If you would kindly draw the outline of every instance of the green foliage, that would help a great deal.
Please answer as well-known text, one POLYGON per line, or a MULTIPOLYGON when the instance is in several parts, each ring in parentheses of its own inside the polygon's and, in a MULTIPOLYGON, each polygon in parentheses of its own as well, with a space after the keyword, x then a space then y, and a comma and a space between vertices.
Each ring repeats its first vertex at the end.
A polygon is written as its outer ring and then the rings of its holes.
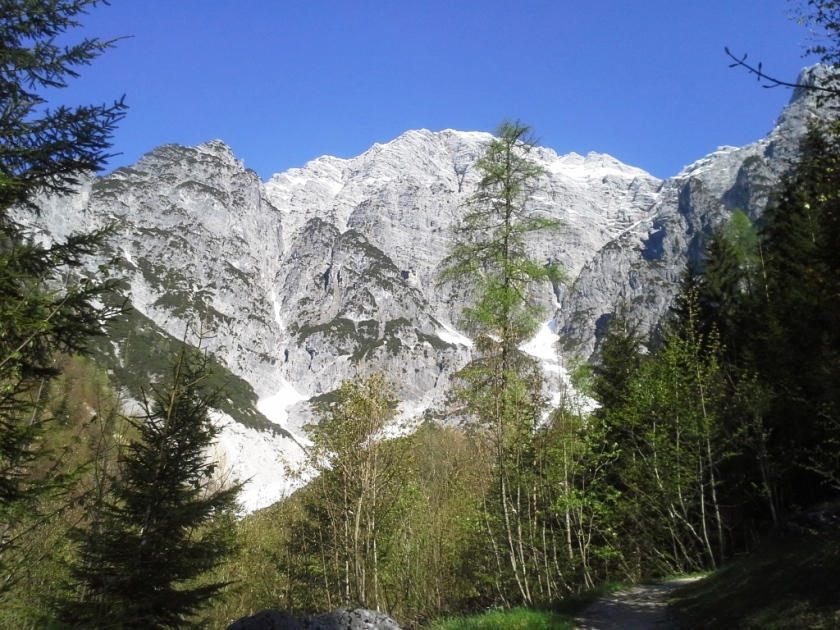
POLYGON ((598 411, 595 425, 607 441, 604 447, 615 449, 616 457, 607 461, 608 478, 616 499, 614 510, 608 515, 617 531, 616 548, 620 550, 629 574, 635 578, 689 571, 715 565, 724 549, 724 526, 718 494, 719 468, 726 455, 721 416, 724 403, 723 377, 718 357, 720 350, 717 336, 702 333, 698 319, 699 310, 696 292, 691 291, 682 298, 684 319, 675 321, 667 328, 661 349, 656 354, 638 362, 634 372, 624 381, 620 395, 613 395, 611 404, 598 411))
POLYGON ((315 478, 309 483, 303 504, 304 518, 294 525, 299 537, 293 542, 304 561, 297 565, 297 585, 308 584, 313 571, 323 579, 325 601, 365 607, 384 607, 388 601, 384 594, 388 578, 385 568, 391 548, 389 537, 404 500, 404 483, 409 473, 409 463, 405 458, 406 440, 385 440, 385 432, 394 418, 397 402, 393 386, 379 373, 352 381, 345 381, 336 393, 334 401, 319 408, 320 421, 312 434, 313 445, 308 461, 315 478))
MULTIPOLYGON (((487 545, 483 534, 480 498, 487 483, 488 465, 478 445, 461 430, 430 423, 421 425, 410 438, 394 438, 378 445, 380 462, 398 456, 393 487, 378 496, 389 505, 390 512, 376 525, 378 573, 381 607, 408 627, 482 603, 491 604, 473 561, 487 545)), ((279 608, 301 614, 319 613, 343 603, 345 590, 336 581, 335 555, 341 552, 343 530, 335 531, 330 504, 340 507, 345 499, 337 472, 319 483, 311 483, 279 503, 244 518, 237 527, 241 545, 238 552, 212 574, 212 580, 233 582, 213 602, 201 619, 207 627, 223 627, 235 618, 267 608, 279 608)), ((346 489, 353 494, 359 486, 358 481, 346 489)), ((362 523, 368 522, 370 511, 365 511, 362 523)), ((333 403, 339 403, 338 389, 333 403)))
POLYGON ((476 615, 464 617, 452 617, 428 626, 428 630, 574 630, 575 626, 572 618, 549 611, 537 610, 529 608, 515 608, 503 610, 499 609, 476 615))
POLYGON ((550 552, 544 544, 537 544, 539 510, 531 488, 537 478, 534 433, 545 406, 542 375, 536 361, 517 348, 535 333, 543 315, 531 292, 533 284, 560 281, 562 273, 557 266, 532 259, 526 250, 526 237, 533 232, 558 229, 557 221, 537 215, 526 205, 545 171, 529 156, 535 145, 528 126, 504 121, 497 130, 497 137, 490 141, 475 166, 481 178, 454 230, 455 240, 448 257, 444 261, 440 280, 467 284, 472 287, 471 304, 463 309, 463 325, 475 338, 476 357, 458 373, 454 397, 460 405, 459 413, 476 421, 494 461, 494 480, 484 498, 484 533, 490 545, 483 561, 500 600, 530 603, 551 594, 556 587, 556 569, 542 557, 550 552))
POLYGON ((45 108, 44 91, 65 87, 69 79, 77 76, 77 68, 95 59, 111 43, 88 39, 61 48, 54 39, 80 24, 75 18, 96 2, 82 0, 34 1, 4 0, 0 3, 0 91, 3 95, 3 113, 0 117, 0 590, 8 586, 15 578, 7 553, 48 517, 42 508, 70 486, 43 438, 52 420, 42 413, 50 381, 59 373, 53 361, 58 353, 84 351, 91 336, 98 334, 103 320, 116 315, 120 308, 100 307, 100 300, 111 288, 105 268, 100 276, 88 277, 81 271, 85 258, 99 249, 109 230, 70 235, 66 241, 46 246, 33 243, 9 214, 15 206, 37 211, 36 194, 67 194, 82 176, 100 169, 115 125, 123 116, 124 105, 45 108))
POLYGON ((766 450, 776 472, 772 481, 777 490, 779 507, 784 511, 826 498, 832 491, 823 483, 830 479, 838 462, 822 445, 836 439, 840 406, 836 384, 840 374, 840 282, 840 195, 840 144, 836 125, 829 127, 813 126, 802 142, 800 160, 784 180, 780 191, 765 213, 761 244, 764 264, 756 281, 761 287, 744 310, 753 325, 743 330, 744 361, 738 366, 748 373, 757 375, 758 382, 768 398, 761 419, 767 435, 766 450))
POLYGON ((626 402, 631 382, 637 375, 642 363, 642 340, 638 323, 633 317, 626 303, 618 303, 600 342, 600 360, 593 370, 594 378, 592 384, 592 392, 601 405, 601 413, 620 406, 626 402))
POLYGON ((758 272, 761 264, 758 231, 742 211, 736 210, 728 221, 711 233, 706 245, 704 268, 697 286, 701 325, 707 334, 714 327, 720 335, 726 352, 731 362, 737 362, 741 341, 738 332, 748 323, 743 320, 745 302, 753 297, 755 289, 760 285, 758 272))
POLYGON ((799 630, 837 627, 837 611, 840 607, 840 595, 836 586, 840 577, 840 537, 834 533, 818 535, 789 535, 766 540, 753 552, 739 558, 707 578, 678 590, 671 605, 682 629, 799 630))
POLYGON ((616 545, 630 575, 637 576, 714 567, 733 550, 745 548, 766 525, 780 525, 790 513, 836 493, 838 463, 836 445, 840 443, 840 403, 835 385, 840 374, 840 321, 837 317, 840 280, 839 180, 837 128, 813 126, 803 141, 801 158, 784 179, 757 232, 740 211, 708 237, 704 269, 686 273, 661 341, 648 356, 638 355, 638 338, 625 332, 625 324, 604 336, 602 365, 596 368, 595 391, 602 404, 591 427, 603 433, 606 447, 614 444, 616 459, 607 461, 607 478, 619 497, 606 517, 618 533, 616 545))
POLYGON ((353 363, 359 364, 376 353, 384 351, 397 357, 406 345, 411 345, 413 339, 420 343, 427 343, 436 350, 452 349, 453 345, 436 336, 427 334, 418 329, 407 319, 402 317, 387 321, 381 329, 378 321, 372 319, 357 321, 341 317, 337 317, 325 323, 301 326, 294 331, 300 343, 316 335, 322 335, 330 340, 340 355, 349 355, 353 363))
POLYGON ((555 264, 545 264, 530 257, 525 250, 525 237, 534 232, 559 229, 557 220, 539 216, 525 204, 534 192, 544 171, 529 155, 535 146, 529 126, 505 121, 496 130, 497 137, 490 141, 474 167, 481 175, 476 191, 465 205, 465 212, 454 228, 455 240, 449 255, 443 262, 442 281, 466 282, 473 287, 472 305, 464 309, 463 322, 466 329, 482 337, 496 337, 509 350, 534 335, 543 313, 529 297, 529 289, 533 283, 546 282, 560 282, 563 271, 555 264))
POLYGON ((0 189, 0 211, 4 216, 13 205, 32 205, 34 195, 43 192, 58 194, 71 192, 81 174, 96 172, 110 156, 104 153, 110 146, 110 140, 116 124, 124 115, 125 107, 121 101, 112 105, 69 107, 61 106, 52 110, 44 109, 46 90, 67 87, 69 79, 78 77, 78 68, 89 64, 113 43, 90 38, 64 47, 55 42, 57 37, 80 25, 78 17, 97 4, 97 0, 3 0, 0 4, 0 91, 4 99, 4 111, 0 124, 0 171, 2 178, 0 189))
POLYGON ((4 630, 26 630, 45 627, 48 619, 48 600, 58 594, 61 583, 67 579, 67 565, 74 556, 75 550, 68 536, 68 530, 83 517, 86 509, 95 499, 102 474, 114 466, 116 441, 125 436, 125 429, 118 413, 120 400, 109 384, 107 375, 88 358, 64 356, 55 363, 60 373, 53 381, 44 397, 43 417, 49 420, 49 428, 42 436, 45 450, 55 454, 55 458, 39 463, 67 479, 71 495, 40 496, 39 509, 28 514, 20 525, 32 528, 28 535, 19 538, 16 545, 6 550, 4 560, 16 579, 10 582, 0 598, 0 627, 4 630), (53 518, 43 519, 41 514, 50 514, 53 518))
POLYGON ((448 617, 422 627, 426 630, 504 630, 510 629, 533 630, 574 630, 577 626, 573 617, 602 597, 623 587, 622 583, 614 582, 584 591, 577 595, 553 602, 549 606, 536 608, 493 609, 486 612, 472 615, 448 617))
POLYGON ((118 472, 108 478, 109 490, 93 508, 88 526, 74 530, 81 554, 71 570, 73 586, 57 603, 58 618, 68 627, 175 628, 191 626, 189 618, 223 587, 223 583, 195 584, 195 580, 218 565, 234 544, 230 532, 239 484, 220 485, 216 463, 207 461, 207 451, 218 433, 208 417, 216 393, 203 390, 207 366, 205 357, 184 350, 173 368, 170 382, 163 388, 154 388, 145 402, 143 416, 129 420, 138 438, 130 440, 119 456, 118 472))

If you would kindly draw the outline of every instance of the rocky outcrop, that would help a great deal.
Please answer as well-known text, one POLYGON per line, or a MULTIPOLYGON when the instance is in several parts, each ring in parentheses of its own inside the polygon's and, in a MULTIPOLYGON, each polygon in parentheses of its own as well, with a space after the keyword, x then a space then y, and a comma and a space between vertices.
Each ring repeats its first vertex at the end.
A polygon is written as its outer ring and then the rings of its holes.
MULTIPOLYGON (((466 297, 463 287, 438 284, 438 272, 450 245, 450 227, 459 215, 459 207, 475 189, 477 175, 472 166, 490 135, 449 130, 437 133, 422 130, 409 132, 354 159, 319 158, 303 167, 274 176, 266 185, 266 195, 282 214, 286 252, 277 291, 282 322, 288 335, 283 351, 282 377, 308 396, 321 397, 361 368, 386 370, 401 383, 401 395, 417 410, 432 408, 448 389, 450 375, 469 360, 469 346, 451 335, 466 297)), ((662 182, 642 171, 600 154, 560 156, 542 147, 534 156, 547 172, 532 200, 533 210, 559 219, 565 227, 558 237, 534 238, 530 244, 537 256, 560 262, 574 278, 594 253, 631 225, 646 216, 657 199, 662 182)), ((550 318, 566 288, 546 286, 540 296, 550 318)), ((303 418, 301 408, 294 415, 303 418)))
POLYGON ((339 609, 329 613, 308 617, 303 623, 305 630, 403 630, 392 618, 384 614, 373 610, 361 609, 350 610, 346 609, 339 609))
POLYGON ((228 626, 227 630, 403 630, 392 618, 380 612, 364 609, 349 610, 342 608, 329 613, 307 617, 300 621, 285 612, 279 611, 263 611, 253 616, 241 619, 228 626))
MULTIPOLYGON (((737 208, 755 220, 759 218, 780 178, 797 155, 799 142, 806 130, 808 120, 825 116, 830 108, 818 107, 814 94, 798 89, 768 137, 742 148, 723 147, 692 164, 664 183, 658 198, 648 214, 595 253, 576 276, 560 304, 557 331, 566 352, 587 356, 593 352, 600 329, 607 322, 616 303, 623 300, 631 304, 648 328, 653 327, 667 310, 676 292, 680 275, 688 260, 699 263, 705 237, 713 227, 725 222, 737 208)), ((818 79, 820 68, 804 70, 797 82, 811 85, 818 79)))
POLYGON ((234 373, 247 379, 261 398, 274 392, 278 336, 270 294, 279 269, 283 240, 279 211, 269 203, 262 183, 254 172, 246 170, 225 144, 217 141, 191 148, 169 145, 154 150, 130 168, 121 168, 106 177, 86 183, 77 197, 45 200, 36 226, 45 228, 51 238, 61 239, 72 231, 85 231, 111 224, 117 226, 108 253, 116 267, 113 271, 125 280, 125 294, 133 307, 174 338, 183 339, 186 327, 203 325, 213 333, 204 344, 234 373))

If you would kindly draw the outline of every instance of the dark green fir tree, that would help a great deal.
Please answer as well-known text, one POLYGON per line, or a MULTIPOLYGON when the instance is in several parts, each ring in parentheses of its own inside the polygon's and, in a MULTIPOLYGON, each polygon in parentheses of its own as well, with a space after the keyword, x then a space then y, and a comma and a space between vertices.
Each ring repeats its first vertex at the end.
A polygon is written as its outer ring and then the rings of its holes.
POLYGON ((599 361, 593 369, 593 393, 600 406, 596 414, 603 416, 610 410, 618 409, 627 399, 631 382, 639 371, 643 360, 642 347, 642 337, 637 319, 633 315, 627 303, 622 301, 617 304, 600 341, 599 361))
POLYGON ((80 561, 72 570, 74 585, 56 606, 59 620, 68 627, 151 630, 190 627, 192 615, 225 585, 195 581, 219 564, 234 546, 232 521, 241 484, 222 482, 216 464, 208 460, 208 450, 218 432, 209 415, 216 394, 204 390, 202 386, 207 374, 207 358, 199 353, 183 351, 166 386, 154 389, 144 405, 144 413, 130 422, 137 436, 124 447, 110 497, 104 501, 88 528, 75 530, 80 546, 80 561))
POLYGON ((39 194, 58 195, 71 191, 80 179, 102 168, 115 124, 123 117, 125 107, 120 101, 111 105, 47 108, 45 92, 66 87, 81 67, 88 64, 112 44, 88 38, 65 46, 56 41, 79 24, 78 17, 98 3, 91 0, 0 0, 0 217, 0 593, 19 578, 19 569, 37 561, 42 552, 26 542, 47 518, 58 511, 56 497, 69 487, 57 464, 60 454, 47 451, 44 438, 53 422, 41 412, 50 381, 58 374, 54 360, 59 353, 84 351, 90 336, 100 333, 102 322, 120 310, 100 306, 100 299, 112 286, 102 275, 92 276, 82 271, 85 257, 99 251, 107 231, 72 235, 64 241, 46 245, 35 243, 14 217, 13 210, 37 212, 39 194))

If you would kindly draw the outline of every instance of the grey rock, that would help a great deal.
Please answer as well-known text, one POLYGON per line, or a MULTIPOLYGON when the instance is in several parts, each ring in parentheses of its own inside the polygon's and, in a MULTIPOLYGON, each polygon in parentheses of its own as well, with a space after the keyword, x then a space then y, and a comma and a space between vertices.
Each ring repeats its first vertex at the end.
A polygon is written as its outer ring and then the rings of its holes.
POLYGON ((392 618, 382 613, 366 609, 360 609, 350 610, 341 608, 325 614, 308 617, 304 621, 304 629, 309 630, 403 630, 392 618))
POLYGON ((304 630, 304 626, 296 618, 285 612, 273 610, 262 611, 252 616, 239 619, 228 626, 226 630, 304 630))
MULTIPOLYGON (((625 301, 632 305, 646 327, 652 329, 667 311, 678 288, 679 279, 687 260, 699 263, 705 236, 716 226, 726 221, 737 208, 755 220, 760 217, 781 177, 798 154, 798 147, 809 120, 826 116, 833 111, 828 107, 818 107, 813 93, 798 89, 768 137, 742 148, 724 147, 686 167, 674 177, 664 182, 658 198, 647 216, 595 252, 574 279, 569 290, 561 300, 556 329, 566 352, 588 357, 596 348, 599 329, 609 318, 617 302, 625 301)), ((818 67, 804 70, 797 81, 802 84, 813 84, 822 72, 818 67)))
POLYGON ((252 616, 240 619, 228 626, 227 630, 402 630, 401 626, 390 617, 380 612, 361 608, 353 610, 342 608, 330 612, 307 617, 300 621, 286 612, 273 610, 262 611, 252 616))

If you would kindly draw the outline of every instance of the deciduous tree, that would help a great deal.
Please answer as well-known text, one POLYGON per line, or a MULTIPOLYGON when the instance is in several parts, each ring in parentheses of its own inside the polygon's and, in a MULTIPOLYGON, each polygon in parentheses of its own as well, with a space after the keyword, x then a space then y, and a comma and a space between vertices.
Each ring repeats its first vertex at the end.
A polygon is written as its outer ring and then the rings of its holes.
POLYGON ((310 452, 309 463, 315 478, 305 490, 304 504, 310 523, 316 527, 304 534, 305 539, 293 543, 314 549, 329 605, 341 604, 368 607, 387 608, 384 573, 389 549, 388 542, 394 519, 400 509, 404 483, 409 475, 409 462, 405 459, 407 441, 388 439, 386 433, 395 417, 398 400, 393 386, 380 372, 342 383, 333 400, 319 409, 320 420, 313 433, 313 446, 310 452))
POLYGON ((543 381, 538 364, 518 348, 535 333, 544 313, 533 298, 534 284, 560 281, 562 275, 559 266, 534 259, 526 250, 526 237, 533 232, 558 229, 558 222, 538 212, 528 204, 545 172, 531 156, 535 146, 530 127, 518 122, 503 122, 475 165, 480 177, 477 188, 464 207, 464 213, 454 228, 455 239, 449 256, 444 261, 441 279, 469 284, 472 288, 469 306, 463 309, 462 324, 475 337, 475 359, 459 373, 456 395, 463 405, 462 411, 483 426, 495 460, 495 497, 487 500, 487 532, 497 567, 508 567, 497 579, 501 598, 513 598, 529 603, 535 601, 529 574, 531 548, 526 541, 529 518, 533 517, 525 476, 528 462, 534 460, 529 450, 536 425, 544 412, 543 381))

